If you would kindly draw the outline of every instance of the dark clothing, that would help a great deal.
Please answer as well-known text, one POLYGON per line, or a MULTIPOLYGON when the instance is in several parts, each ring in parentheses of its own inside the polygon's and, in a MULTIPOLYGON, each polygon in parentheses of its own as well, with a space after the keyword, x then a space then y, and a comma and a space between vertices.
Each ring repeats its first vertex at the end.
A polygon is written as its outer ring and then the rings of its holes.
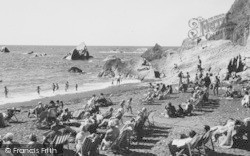
POLYGON ((210 86, 211 82, 210 78, 211 77, 207 76, 203 79, 205 87, 209 88, 208 87, 210 86))

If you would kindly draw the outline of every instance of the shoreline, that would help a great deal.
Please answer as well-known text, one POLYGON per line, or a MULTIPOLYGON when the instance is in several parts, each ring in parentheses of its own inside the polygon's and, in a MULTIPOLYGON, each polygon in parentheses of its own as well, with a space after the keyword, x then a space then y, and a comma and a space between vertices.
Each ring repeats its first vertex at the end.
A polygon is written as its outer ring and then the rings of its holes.
MULTIPOLYGON (((1 104, 0 106, 0 110, 4 110, 5 109, 14 107, 24 109, 30 108, 35 106, 39 103, 37 102, 42 102, 43 104, 47 104, 52 100, 56 101, 57 100, 63 101, 65 105, 78 104, 84 101, 84 99, 89 98, 94 94, 98 95, 97 96, 101 93, 102 93, 107 96, 109 96, 118 92, 122 92, 131 91, 136 88, 140 88, 144 86, 147 82, 138 82, 134 81, 136 82, 121 83, 120 85, 114 85, 108 86, 104 88, 99 89, 95 89, 86 91, 78 92, 72 92, 64 94, 58 94, 46 97, 39 98, 33 99, 28 101, 16 102, 1 104)), ((126 80, 122 81, 123 82, 126 80)))

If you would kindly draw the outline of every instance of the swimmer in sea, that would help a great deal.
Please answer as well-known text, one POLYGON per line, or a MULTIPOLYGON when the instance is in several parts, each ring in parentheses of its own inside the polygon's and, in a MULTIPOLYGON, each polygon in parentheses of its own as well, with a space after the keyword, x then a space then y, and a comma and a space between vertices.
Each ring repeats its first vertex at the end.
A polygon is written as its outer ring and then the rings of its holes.
POLYGON ((78 89, 78 84, 76 84, 75 86, 76 92, 78 89))
POLYGON ((69 82, 67 81, 65 85, 65 90, 67 93, 67 91, 69 87, 69 82))
POLYGON ((39 85, 38 87, 37 85, 37 92, 39 96, 40 94, 40 90, 41 90, 39 85))
POLYGON ((8 98, 8 93, 9 91, 6 85, 4 88, 5 97, 8 98))

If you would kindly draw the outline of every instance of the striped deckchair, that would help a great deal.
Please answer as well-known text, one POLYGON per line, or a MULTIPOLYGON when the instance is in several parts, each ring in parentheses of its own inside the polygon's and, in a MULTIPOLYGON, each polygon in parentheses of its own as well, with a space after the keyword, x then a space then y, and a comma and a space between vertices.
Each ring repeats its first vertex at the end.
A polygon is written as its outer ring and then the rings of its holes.
POLYGON ((81 150, 81 156, 85 156, 89 155, 90 150, 91 152, 92 145, 93 143, 91 138, 90 137, 86 137, 84 141, 83 142, 81 150))
POLYGON ((55 147, 57 145, 65 144, 69 138, 71 134, 72 133, 67 133, 69 134, 57 135, 55 136, 52 142, 52 143, 55 147))
MULTIPOLYGON (((192 143, 187 144, 187 148, 189 153, 189 156, 193 156, 195 152, 196 153, 198 150, 199 156, 205 155, 203 156, 207 156, 206 149, 210 149, 208 148, 210 147, 206 146, 209 141, 211 141, 212 151, 214 151, 214 147, 212 139, 212 133, 213 132, 209 131, 207 133, 202 136, 194 138, 191 142, 192 143)), ((185 149, 182 150, 176 155, 179 156, 183 153, 185 149)))

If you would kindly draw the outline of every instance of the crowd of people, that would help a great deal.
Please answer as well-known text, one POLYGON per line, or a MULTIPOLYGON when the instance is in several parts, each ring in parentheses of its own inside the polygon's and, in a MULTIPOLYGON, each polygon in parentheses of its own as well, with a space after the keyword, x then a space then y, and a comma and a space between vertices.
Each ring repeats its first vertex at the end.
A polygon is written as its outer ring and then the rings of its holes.
MULTIPOLYGON (((149 112, 146 108, 142 108, 141 110, 136 113, 132 111, 132 98, 129 98, 127 101, 123 100, 119 103, 119 107, 116 111, 113 107, 110 107, 104 111, 99 111, 100 103, 103 103, 105 98, 103 93, 101 93, 100 96, 93 95, 81 109, 83 113, 80 118, 74 118, 74 112, 69 111, 69 108, 65 108, 64 102, 58 100, 55 102, 51 100, 49 104, 43 105, 40 101, 35 108, 30 110, 28 113, 28 117, 33 117, 37 118, 36 122, 37 128, 50 129, 50 131, 48 134, 44 134, 44 139, 39 143, 37 137, 34 133, 29 136, 30 142, 24 146, 31 147, 52 147, 56 149, 58 153, 63 153, 63 144, 67 143, 66 141, 60 145, 55 145, 55 137, 59 135, 66 134, 70 134, 70 136, 74 138, 73 141, 75 144, 76 154, 77 152, 80 156, 91 155, 95 155, 97 150, 105 150, 110 149, 114 152, 121 148, 116 146, 120 144, 116 142, 119 139, 123 139, 123 145, 126 151, 126 145, 124 145, 124 141, 129 145, 129 138, 133 135, 135 140, 141 140, 143 136, 143 128, 144 124, 148 118, 149 112), (84 153, 83 148, 84 144, 86 144, 86 140, 90 140, 90 144, 96 144, 95 150, 91 149, 86 151, 88 153, 84 153), (124 117, 125 111, 129 113, 134 116, 125 122, 124 121, 124 117), (121 134, 126 134, 126 138, 121 138, 121 134)), ((22 146, 14 140, 14 133, 7 133, 2 139, 1 137, 0 146, 2 148, 17 148, 22 146)))

